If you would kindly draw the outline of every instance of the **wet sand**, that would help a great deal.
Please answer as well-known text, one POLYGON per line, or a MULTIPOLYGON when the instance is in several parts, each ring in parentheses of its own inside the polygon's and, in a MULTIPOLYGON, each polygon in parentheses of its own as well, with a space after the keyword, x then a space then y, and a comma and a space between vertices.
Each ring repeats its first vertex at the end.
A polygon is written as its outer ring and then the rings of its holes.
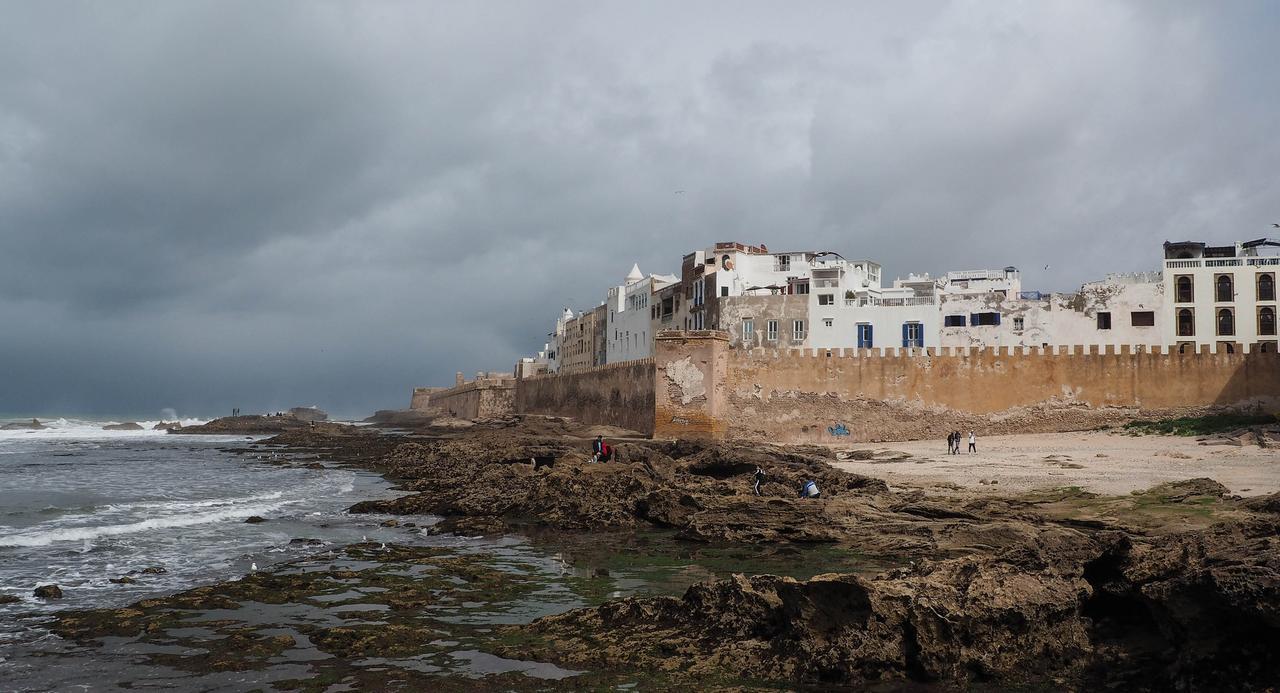
POLYGON ((1206 476, 1223 484, 1234 494, 1252 496, 1280 491, 1280 450, 1250 445, 1201 444, 1196 437, 1166 436, 1137 436, 1111 432, 1083 432, 979 437, 976 454, 947 455, 945 439, 852 446, 841 450, 874 451, 873 459, 840 461, 834 465, 843 470, 885 479, 893 488, 953 486, 999 494, 1072 487, 1103 495, 1121 495, 1169 482, 1206 476))

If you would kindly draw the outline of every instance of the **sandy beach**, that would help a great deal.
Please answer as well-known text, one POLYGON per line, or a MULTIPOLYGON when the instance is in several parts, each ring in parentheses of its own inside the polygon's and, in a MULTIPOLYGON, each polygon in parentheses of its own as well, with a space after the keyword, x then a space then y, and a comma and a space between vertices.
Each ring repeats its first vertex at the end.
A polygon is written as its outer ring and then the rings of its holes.
POLYGON ((914 441, 852 447, 856 450, 876 452, 872 459, 841 461, 835 466, 850 472, 874 476, 898 487, 954 486, 989 491, 993 494, 1076 486, 1095 493, 1113 495, 1125 494, 1167 482, 1200 477, 1212 478, 1243 497, 1280 491, 1280 450, 1250 445, 1201 444, 1195 437, 1145 435, 1137 436, 1108 432, 1082 432, 979 437, 976 454, 947 455, 945 440, 914 441))

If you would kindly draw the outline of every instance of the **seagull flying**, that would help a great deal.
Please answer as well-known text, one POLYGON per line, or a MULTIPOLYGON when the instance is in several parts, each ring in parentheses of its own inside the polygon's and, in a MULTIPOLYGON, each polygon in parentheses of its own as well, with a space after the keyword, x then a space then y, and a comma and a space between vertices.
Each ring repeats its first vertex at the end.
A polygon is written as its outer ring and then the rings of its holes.
POLYGON ((1280 228, 1280 223, 1274 223, 1271 225, 1275 228, 1280 228))

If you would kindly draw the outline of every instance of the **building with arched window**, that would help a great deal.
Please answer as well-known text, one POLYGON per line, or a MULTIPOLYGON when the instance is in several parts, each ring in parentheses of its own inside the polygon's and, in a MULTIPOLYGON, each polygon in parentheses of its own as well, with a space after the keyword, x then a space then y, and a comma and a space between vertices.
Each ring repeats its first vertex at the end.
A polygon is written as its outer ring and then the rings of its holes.
POLYGON ((1167 343, 1200 346, 1208 345, 1225 350, 1226 345, 1241 345, 1247 350, 1275 350, 1276 274, 1280 269, 1280 241, 1261 239, 1253 241, 1217 246, 1201 242, 1164 243, 1164 283, 1170 290, 1163 309, 1175 331, 1167 343))

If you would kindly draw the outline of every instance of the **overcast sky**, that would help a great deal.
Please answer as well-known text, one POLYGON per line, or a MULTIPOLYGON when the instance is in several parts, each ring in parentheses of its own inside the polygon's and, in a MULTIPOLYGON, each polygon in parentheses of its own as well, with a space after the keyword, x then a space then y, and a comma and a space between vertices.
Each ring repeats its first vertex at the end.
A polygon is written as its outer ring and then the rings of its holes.
POLYGON ((314 404, 347 416, 407 406, 412 386, 449 383, 455 370, 508 370, 516 357, 537 350, 561 307, 589 308, 638 261, 645 272, 676 272, 683 253, 722 239, 766 244, 774 249, 828 249, 883 262, 888 278, 914 271, 1019 266, 1027 289, 1067 290, 1111 272, 1156 269, 1163 240, 1237 241, 1265 236, 1280 216, 1280 6, 1273 2, 912 2, 859 3, 635 2, 113 2, 0 2, 0 414, 156 414, 167 406, 189 416, 314 404))

